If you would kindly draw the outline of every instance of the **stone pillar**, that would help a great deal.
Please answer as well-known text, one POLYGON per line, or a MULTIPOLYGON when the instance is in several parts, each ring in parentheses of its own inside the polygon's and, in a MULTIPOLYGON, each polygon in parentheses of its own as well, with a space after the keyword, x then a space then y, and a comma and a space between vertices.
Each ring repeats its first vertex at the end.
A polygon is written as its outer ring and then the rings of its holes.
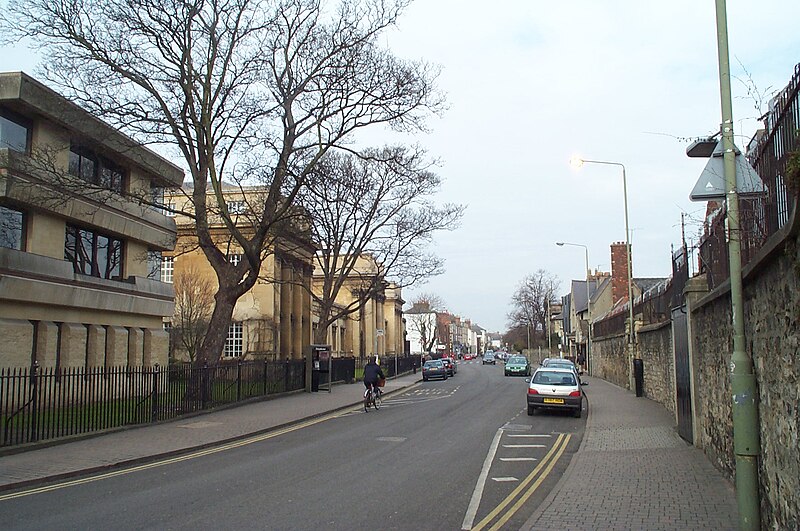
POLYGON ((375 325, 377 342, 377 352, 379 355, 384 356, 386 351, 386 340, 387 340, 385 327, 384 310, 384 301, 383 297, 376 297, 375 303, 376 313, 375 325), (383 330, 383 335, 382 337, 377 334, 377 329, 383 330))
POLYGON ((40 367, 55 367, 57 359, 58 339, 58 326, 54 323, 46 321, 39 321, 36 326, 36 334, 35 359, 38 363, 40 367))
POLYGON ((88 325, 87 330, 86 355, 86 364, 87 368, 92 367, 101 367, 105 365, 106 331, 104 327, 97 325, 88 325))
POLYGON ((144 334, 142 329, 138 328, 131 328, 128 332, 128 349, 127 362, 128 366, 136 367, 143 365, 143 338, 144 334))
POLYGON ((281 282, 278 284, 280 291, 280 321, 279 351, 282 359, 290 358, 291 352, 292 341, 291 332, 291 295, 292 287, 288 283, 291 278, 291 269, 281 264, 280 277, 281 282))
POLYGON ((699 399, 700 393, 697 376, 701 371, 702 355, 696 347, 695 335, 693 324, 693 312, 699 300, 709 292, 706 274, 689 279, 684 289, 687 317, 687 332, 689 340, 688 345, 691 398, 693 425, 693 444, 699 448, 703 448, 703 440, 701 434, 703 428, 700 421, 702 417, 702 405, 699 399))
POLYGON ((126 364, 128 359, 128 331, 126 328, 117 326, 109 326, 106 330, 106 339, 105 366, 110 367, 122 366, 126 364))
POLYGON ((169 361, 169 333, 162 329, 153 329, 149 328, 143 330, 143 339, 142 337, 143 350, 142 365, 150 367, 157 363, 163 367, 168 365, 169 361))
POLYGON ((312 341, 312 300, 310 291, 313 271, 311 268, 304 268, 304 273, 303 282, 304 288, 301 290, 302 294, 302 320, 301 349, 304 349, 306 345, 310 345, 312 341))
POLYGON ((32 362, 32 357, 34 337, 34 330, 33 325, 30 321, 13 319, 0 319, 0 337, 2 337, 2 341, 0 341, 0 364, 3 368, 20 367, 29 367, 32 362))
MULTIPOLYGON (((303 321, 304 291, 301 286, 292 284, 292 354, 294 358, 299 359, 303 357, 303 332, 304 325, 303 321)), ((296 282, 303 282, 300 272, 292 271, 293 275, 292 279, 296 282)))
POLYGON ((75 323, 62 323, 61 328, 60 365, 63 368, 76 367, 83 367, 86 362, 87 334, 87 328, 83 325, 75 323))

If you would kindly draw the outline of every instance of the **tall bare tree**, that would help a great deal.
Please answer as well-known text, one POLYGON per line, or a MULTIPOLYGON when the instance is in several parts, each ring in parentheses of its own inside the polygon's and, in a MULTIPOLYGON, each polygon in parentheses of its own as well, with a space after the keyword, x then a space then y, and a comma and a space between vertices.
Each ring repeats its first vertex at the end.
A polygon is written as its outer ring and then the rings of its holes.
POLYGON ((394 24, 410 0, 253 0, 10 0, 1 18, 5 39, 28 38, 40 46, 47 65, 41 75, 81 106, 143 142, 179 154, 193 184, 187 194, 192 206, 184 213, 194 218, 199 246, 216 273, 218 284, 210 327, 197 355, 199 360, 216 361, 221 354, 236 301, 254 285, 278 224, 282 224, 315 164, 333 147, 346 145, 355 131, 378 123, 402 130, 423 130, 426 117, 442 108, 442 98, 434 86, 437 70, 422 62, 401 61, 381 45, 380 34, 394 24), (249 204, 247 223, 238 222, 224 201, 224 183, 237 185, 260 184, 265 191, 249 204), (229 262, 210 228, 222 223, 245 256, 237 265, 229 262))
POLYGON ((430 293, 423 293, 416 296, 412 301, 412 306, 405 313, 408 329, 416 333, 420 338, 420 345, 422 352, 427 353, 431 352, 436 345, 438 341, 436 312, 440 311, 444 309, 444 304, 441 298, 437 295, 430 293))
POLYGON ((176 273, 174 282, 175 300, 175 308, 173 316, 171 334, 175 343, 185 350, 191 362, 195 361, 203 340, 208 331, 210 321, 214 306, 214 288, 210 280, 202 276, 196 267, 191 266, 176 273))
POLYGON ((530 328, 531 337, 539 336, 544 338, 547 328, 547 304, 556 300, 556 294, 560 287, 560 282, 557 277, 541 268, 534 273, 526 276, 520 283, 512 298, 512 310, 508 315, 510 329, 521 328, 530 328))
POLYGON ((440 178, 430 170, 424 151, 416 148, 395 146, 369 150, 356 154, 330 151, 317 163, 299 200, 310 220, 311 237, 321 248, 314 263, 322 278, 321 287, 310 291, 319 309, 319 325, 315 332, 314 342, 324 342, 329 326, 337 320, 358 311, 373 297, 382 293, 389 281, 396 287, 402 288, 441 273, 444 263, 428 249, 435 231, 456 229, 465 207, 453 204, 435 205, 431 198, 440 187, 440 178), (341 290, 348 290, 351 296, 340 298, 341 290))

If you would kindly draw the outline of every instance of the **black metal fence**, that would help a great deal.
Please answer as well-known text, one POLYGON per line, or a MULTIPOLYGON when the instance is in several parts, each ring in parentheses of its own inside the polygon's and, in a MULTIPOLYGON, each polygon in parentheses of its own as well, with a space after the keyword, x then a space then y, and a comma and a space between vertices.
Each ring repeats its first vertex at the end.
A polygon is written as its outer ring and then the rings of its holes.
MULTIPOLYGON (((761 178, 765 186, 765 193, 759 197, 740 198, 740 234, 742 265, 747 265, 768 239, 787 223, 792 205, 797 201, 787 189, 784 179, 789 154, 800 149, 800 67, 799 63, 790 82, 771 103, 769 112, 765 115, 766 129, 748 155, 748 159, 761 178)), ((709 288, 713 289, 729 279, 729 266, 726 233, 726 210, 724 205, 708 225, 699 245, 699 272, 707 274, 709 288)))
POLYGON ((301 360, 283 361, 248 361, 201 366, 181 365, 145 367, 43 368, 1 369, 0 376, 0 446, 8 446, 175 418, 182 415, 260 396, 303 389, 305 385, 305 362, 301 360))

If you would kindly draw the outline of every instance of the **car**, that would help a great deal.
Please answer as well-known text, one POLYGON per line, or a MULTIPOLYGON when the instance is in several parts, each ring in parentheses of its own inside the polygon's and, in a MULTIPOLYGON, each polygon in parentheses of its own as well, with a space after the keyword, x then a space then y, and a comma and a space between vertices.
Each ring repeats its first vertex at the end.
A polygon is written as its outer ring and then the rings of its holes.
POLYGON ((454 376, 457 371, 457 365, 454 359, 448 358, 442 358, 445 368, 447 372, 448 376, 454 376))
POLYGON ((518 375, 531 376, 531 367, 528 359, 523 356, 511 356, 506 362, 504 370, 504 376, 518 375))
POLYGON ((423 364, 422 373, 423 381, 427 381, 432 378, 440 378, 444 380, 448 379, 448 373, 442 360, 428 360, 423 364))
POLYGON ((496 360, 493 353, 485 353, 482 360, 482 364, 491 364, 495 365, 496 364, 496 360))
POLYGON ((540 409, 548 409, 567 410, 572 412, 574 417, 580 418, 582 414, 583 395, 581 388, 582 383, 578 378, 574 370, 568 368, 552 367, 539 367, 528 381, 527 398, 527 415, 533 415, 540 409))
POLYGON ((548 358, 543 361, 543 366, 546 367, 561 368, 565 368, 573 370, 577 378, 580 382, 580 377, 583 371, 579 371, 576 366, 573 362, 567 359, 561 358, 548 358))

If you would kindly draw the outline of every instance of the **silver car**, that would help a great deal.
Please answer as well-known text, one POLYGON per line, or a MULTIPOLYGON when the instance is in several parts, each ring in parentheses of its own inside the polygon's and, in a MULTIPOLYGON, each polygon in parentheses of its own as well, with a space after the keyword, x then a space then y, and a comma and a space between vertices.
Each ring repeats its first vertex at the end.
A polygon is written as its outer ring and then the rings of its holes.
POLYGON ((571 411, 576 418, 580 418, 582 414, 582 408, 583 396, 581 390, 581 383, 573 369, 552 367, 540 367, 534 373, 529 382, 527 393, 527 415, 534 415, 538 409, 558 409, 571 411))

